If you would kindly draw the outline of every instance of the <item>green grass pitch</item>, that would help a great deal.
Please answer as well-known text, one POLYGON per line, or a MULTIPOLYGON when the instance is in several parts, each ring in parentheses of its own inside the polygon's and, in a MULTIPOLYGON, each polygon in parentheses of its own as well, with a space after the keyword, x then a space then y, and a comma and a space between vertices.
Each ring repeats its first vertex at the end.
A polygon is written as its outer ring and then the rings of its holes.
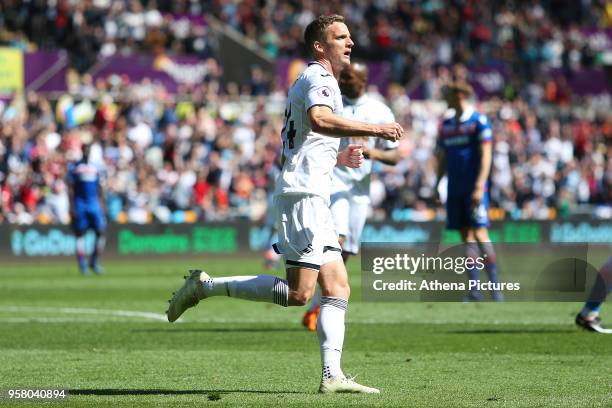
MULTIPOLYGON (((115 407, 226 406, 289 406, 504 407, 612 407, 612 337, 579 331, 572 323, 580 303, 528 303, 482 304, 362 303, 357 259, 350 263, 353 293, 349 307, 343 364, 346 373, 358 375, 358 381, 381 388, 382 395, 318 395, 320 365, 317 335, 304 331, 299 323, 304 310, 223 298, 208 299, 185 314, 182 322, 171 325, 163 320, 169 294, 182 283, 186 268, 202 266, 213 276, 262 273, 259 258, 179 260, 157 259, 139 261, 107 261, 105 276, 79 277, 74 262, 0 265, 0 389, 57 388, 70 389, 70 398, 51 406, 115 407)), ((604 305, 602 315, 612 323, 612 306, 604 305)), ((5 397, 0 399, 0 405, 11 404, 5 397)), ((35 405, 22 401, 18 406, 35 405)))

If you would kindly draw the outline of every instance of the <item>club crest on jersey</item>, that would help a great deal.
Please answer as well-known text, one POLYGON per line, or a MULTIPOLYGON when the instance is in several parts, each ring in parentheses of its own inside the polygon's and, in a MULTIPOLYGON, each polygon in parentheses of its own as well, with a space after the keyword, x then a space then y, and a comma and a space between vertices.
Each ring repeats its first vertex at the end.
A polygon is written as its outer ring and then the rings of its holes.
POLYGON ((317 94, 321 97, 330 97, 332 93, 331 94, 331 90, 327 87, 322 87, 317 90, 317 94))

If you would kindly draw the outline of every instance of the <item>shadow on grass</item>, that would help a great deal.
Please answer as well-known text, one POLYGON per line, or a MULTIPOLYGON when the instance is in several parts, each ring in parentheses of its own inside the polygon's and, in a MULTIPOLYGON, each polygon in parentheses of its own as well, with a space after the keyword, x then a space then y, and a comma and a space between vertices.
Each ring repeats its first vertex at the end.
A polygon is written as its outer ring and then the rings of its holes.
POLYGON ((278 332, 294 332, 296 331, 305 332, 305 329, 301 327, 268 327, 258 328, 254 327, 252 328, 168 328, 164 329, 160 328, 140 329, 133 329, 132 332, 155 333, 166 333, 170 334, 175 333, 203 332, 214 333, 225 333, 229 332, 236 333, 255 333, 278 332))
POLYGON ((269 394, 307 394, 307 392, 289 391, 254 390, 236 389, 210 390, 183 390, 161 389, 72 389, 68 391, 69 395, 87 395, 110 396, 137 395, 206 395, 213 394, 236 393, 269 394))
POLYGON ((467 329, 465 330, 461 330, 445 331, 444 334, 510 334, 545 334, 562 333, 566 333, 577 332, 573 329, 536 329, 532 330, 520 329, 475 329, 471 330, 467 329))

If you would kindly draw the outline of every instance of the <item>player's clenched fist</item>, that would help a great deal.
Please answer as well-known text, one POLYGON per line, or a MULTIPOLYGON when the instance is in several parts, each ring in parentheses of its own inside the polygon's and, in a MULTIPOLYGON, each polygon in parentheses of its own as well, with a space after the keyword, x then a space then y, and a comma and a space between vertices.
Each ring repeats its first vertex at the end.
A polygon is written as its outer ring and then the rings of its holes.
POLYGON ((363 149, 362 145, 356 144, 349 144, 346 149, 338 153, 337 160, 337 165, 348 166, 346 167, 357 168, 362 165, 364 158, 363 153, 363 149))
POLYGON ((401 125, 397 123, 391 123, 389 124, 385 124, 381 125, 377 136, 384 139, 392 141, 396 141, 402 138, 404 131, 401 125))

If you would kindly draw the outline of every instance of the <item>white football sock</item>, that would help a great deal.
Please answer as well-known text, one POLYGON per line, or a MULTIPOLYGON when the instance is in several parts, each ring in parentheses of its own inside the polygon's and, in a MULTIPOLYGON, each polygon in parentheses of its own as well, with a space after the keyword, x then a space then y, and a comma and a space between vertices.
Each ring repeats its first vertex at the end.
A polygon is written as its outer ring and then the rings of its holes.
POLYGON ((320 342, 322 366, 322 378, 326 379, 344 375, 341 369, 341 357, 344 339, 345 325, 344 325, 347 306, 347 300, 334 297, 327 297, 323 296, 321 299, 321 307, 317 327, 317 332, 320 342))
POLYGON ((212 278, 202 282, 202 286, 206 297, 217 296, 225 296, 234 297, 246 300, 274 303, 283 306, 288 306, 288 290, 287 281, 271 275, 259 275, 255 276, 237 276, 212 278))

